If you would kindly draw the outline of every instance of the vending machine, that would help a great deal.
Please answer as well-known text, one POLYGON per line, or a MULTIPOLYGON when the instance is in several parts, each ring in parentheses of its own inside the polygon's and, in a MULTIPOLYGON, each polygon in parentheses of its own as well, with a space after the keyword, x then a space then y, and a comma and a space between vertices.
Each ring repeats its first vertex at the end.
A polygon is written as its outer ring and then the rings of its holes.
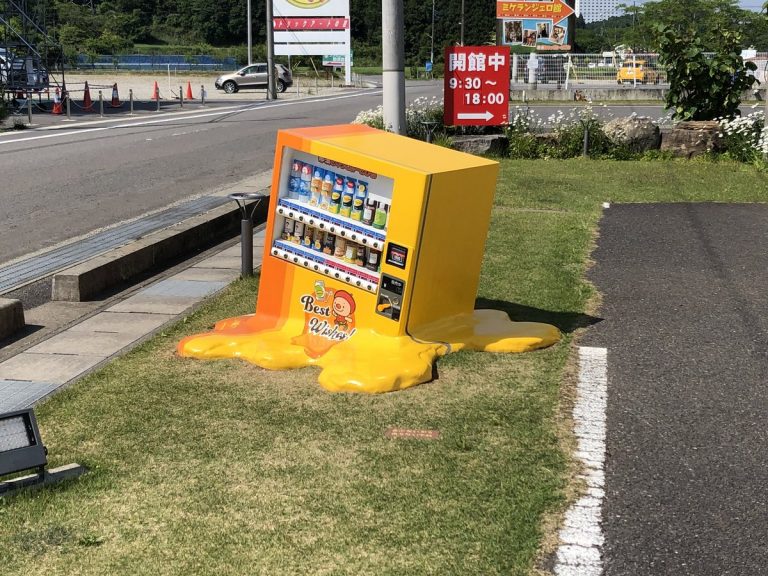
POLYGON ((187 337, 178 344, 179 355, 200 358, 240 358, 266 368, 279 370, 314 365, 322 368, 318 380, 327 390, 377 393, 402 389, 432 379, 435 358, 463 348, 500 352, 521 352, 548 346, 559 340, 559 330, 546 324, 511 322, 504 311, 474 309, 499 164, 497 162, 356 124, 284 130, 278 133, 264 254, 255 314, 219 321, 211 333, 187 337))

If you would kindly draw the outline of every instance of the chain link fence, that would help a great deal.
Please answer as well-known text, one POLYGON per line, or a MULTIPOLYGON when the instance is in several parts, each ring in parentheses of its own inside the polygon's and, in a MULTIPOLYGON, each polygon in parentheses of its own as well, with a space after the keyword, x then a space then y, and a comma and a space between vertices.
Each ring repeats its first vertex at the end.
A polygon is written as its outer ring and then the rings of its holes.
MULTIPOLYGON (((665 88, 669 85, 665 68, 659 61, 659 54, 623 54, 606 53, 601 54, 513 54, 511 78, 512 88, 521 88, 535 84, 543 88, 550 86, 564 88, 615 87, 652 88, 665 88)), ((768 78, 768 52, 753 52, 743 58, 756 64, 755 76, 760 83, 759 89, 765 89, 768 78)))

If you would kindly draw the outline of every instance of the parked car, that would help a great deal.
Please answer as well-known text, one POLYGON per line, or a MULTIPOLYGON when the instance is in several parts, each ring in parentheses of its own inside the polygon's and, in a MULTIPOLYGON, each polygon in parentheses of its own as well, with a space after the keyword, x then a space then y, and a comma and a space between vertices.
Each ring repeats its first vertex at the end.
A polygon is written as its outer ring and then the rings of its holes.
POLYGON ((618 71, 616 79, 618 84, 629 83, 640 83, 644 84, 651 83, 657 84, 661 81, 658 71, 648 65, 646 60, 635 60, 629 59, 624 61, 621 67, 618 71))
MULTIPOLYGON (((257 63, 245 67, 235 72, 218 77, 215 82, 215 87, 224 91, 229 94, 236 93, 241 89, 256 88, 266 88, 268 81, 268 65, 265 63, 257 63)), ((281 64, 275 64, 276 84, 277 91, 281 93, 293 84, 292 75, 291 71, 285 66, 281 64)))

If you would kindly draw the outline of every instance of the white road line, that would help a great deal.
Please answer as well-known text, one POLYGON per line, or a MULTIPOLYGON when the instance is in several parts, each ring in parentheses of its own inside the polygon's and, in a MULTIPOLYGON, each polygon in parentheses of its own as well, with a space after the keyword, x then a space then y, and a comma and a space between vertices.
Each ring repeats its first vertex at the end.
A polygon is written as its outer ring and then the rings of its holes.
MULTIPOLYGON (((259 105, 255 104, 235 107, 229 107, 206 113, 168 113, 172 116, 165 116, 148 120, 139 118, 134 121, 130 119, 125 119, 122 124, 74 130, 58 130, 48 134, 36 135, 0 141, 0 145, 10 144, 75 135, 79 135, 102 131, 160 124, 179 120, 196 119, 231 114, 237 112, 265 110, 279 107, 290 106, 309 103, 326 102, 357 97, 363 95, 376 95, 382 91, 370 91, 319 99, 295 100, 273 104, 259 105), (183 118, 179 114, 184 114, 183 118)), ((80 124, 79 126, 98 124, 117 121, 115 119, 80 124)))
POLYGON ((606 429, 607 389, 607 348, 580 347, 579 352, 579 377, 577 389, 577 399, 573 411, 574 431, 578 441, 576 456, 581 460, 583 467, 583 478, 587 486, 587 492, 566 512, 564 524, 559 534, 560 544, 557 553, 557 560, 554 570, 555 576, 600 576, 603 571, 602 549, 604 538, 601 526, 604 495, 604 476, 606 429))

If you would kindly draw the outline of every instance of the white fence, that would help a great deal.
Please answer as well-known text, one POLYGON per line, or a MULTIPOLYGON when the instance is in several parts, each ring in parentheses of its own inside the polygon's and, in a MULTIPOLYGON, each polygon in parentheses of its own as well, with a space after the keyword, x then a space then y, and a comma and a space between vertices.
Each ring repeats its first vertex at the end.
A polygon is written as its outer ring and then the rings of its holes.
MULTIPOLYGON (((666 71, 660 63, 658 54, 617 54, 610 56, 595 54, 542 54, 530 55, 513 55, 512 68, 512 87, 536 83, 538 87, 583 88, 594 87, 621 86, 638 88, 667 87, 668 83, 666 71)), ((763 89, 768 77, 768 53, 758 53, 753 57, 744 58, 754 62, 758 68, 755 74, 763 89)))

